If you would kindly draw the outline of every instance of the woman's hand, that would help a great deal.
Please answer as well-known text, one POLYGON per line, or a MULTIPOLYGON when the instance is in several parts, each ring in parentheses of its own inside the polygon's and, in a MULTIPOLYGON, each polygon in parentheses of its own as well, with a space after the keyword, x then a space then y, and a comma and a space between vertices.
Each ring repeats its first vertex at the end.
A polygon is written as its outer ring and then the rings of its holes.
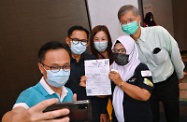
POLYGON ((109 78, 118 86, 124 81, 122 80, 121 77, 119 73, 115 71, 111 71, 109 74, 109 78))
POLYGON ((80 80, 80 81, 79 85, 83 87, 86 87, 86 83, 87 77, 86 76, 82 76, 80 80))
POLYGON ((100 122, 108 122, 109 120, 109 118, 107 114, 100 114, 100 122))

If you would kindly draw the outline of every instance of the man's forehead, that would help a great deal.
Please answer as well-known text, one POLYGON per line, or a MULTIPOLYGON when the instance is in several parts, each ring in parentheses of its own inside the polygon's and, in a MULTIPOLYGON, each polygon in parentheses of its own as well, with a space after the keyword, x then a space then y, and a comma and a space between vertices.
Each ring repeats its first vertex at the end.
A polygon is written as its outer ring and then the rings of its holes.
POLYGON ((47 51, 44 57, 44 60, 70 60, 70 57, 68 52, 66 51, 68 50, 66 50, 62 48, 63 49, 59 49, 51 50, 47 51))
POLYGON ((127 19, 129 19, 135 17, 134 13, 132 11, 128 11, 126 12, 121 16, 124 17, 127 19))
POLYGON ((57 63, 55 62, 51 62, 51 65, 54 66, 61 66, 70 65, 70 61, 68 62, 61 62, 57 63))
POLYGON ((79 30, 74 30, 72 34, 71 33, 71 38, 85 39, 87 40, 87 33, 85 31, 79 30))
POLYGON ((42 61, 44 62, 44 64, 51 66, 69 66, 70 64, 70 60, 66 59, 68 60, 46 60, 42 61))

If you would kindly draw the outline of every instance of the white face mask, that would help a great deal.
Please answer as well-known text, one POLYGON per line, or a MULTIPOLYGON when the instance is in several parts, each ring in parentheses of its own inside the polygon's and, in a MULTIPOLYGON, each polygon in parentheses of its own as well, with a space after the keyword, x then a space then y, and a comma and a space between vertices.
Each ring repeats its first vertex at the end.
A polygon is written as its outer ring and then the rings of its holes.
POLYGON ((71 51, 75 54, 81 55, 82 53, 86 51, 86 45, 83 45, 79 42, 78 44, 74 44, 71 40, 71 48, 70 46, 71 51))
POLYGON ((47 71, 47 80, 48 84, 49 84, 54 87, 59 88, 65 85, 67 82, 69 78, 70 74, 70 69, 69 71, 65 71, 61 69, 59 69, 61 70, 55 73, 54 73, 49 70, 45 70, 47 71))
POLYGON ((95 47, 97 51, 101 52, 105 51, 108 46, 108 41, 100 41, 98 42, 94 42, 94 47, 95 47))

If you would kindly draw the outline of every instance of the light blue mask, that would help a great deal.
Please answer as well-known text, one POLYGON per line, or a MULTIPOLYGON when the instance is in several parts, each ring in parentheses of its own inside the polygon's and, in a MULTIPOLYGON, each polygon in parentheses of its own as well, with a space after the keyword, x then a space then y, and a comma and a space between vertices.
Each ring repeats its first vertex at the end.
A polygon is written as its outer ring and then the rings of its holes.
POLYGON ((122 25, 122 30, 127 34, 131 35, 135 33, 138 29, 139 26, 138 25, 137 21, 133 21, 133 22, 126 24, 122 25))
POLYGON ((101 52, 105 51, 108 46, 108 41, 100 41, 98 42, 94 42, 94 47, 95 47, 97 51, 101 52))
POLYGON ((70 46, 71 51, 75 54, 81 55, 82 53, 86 51, 86 45, 83 45, 79 42, 78 44, 74 44, 71 40, 71 48, 70 46))
POLYGON ((65 85, 67 82, 69 78, 70 74, 70 69, 69 71, 65 71, 61 69, 59 69, 61 70, 55 73, 50 71, 51 70, 46 70, 47 72, 47 79, 46 79, 49 85, 53 86, 54 87, 59 88, 65 85))

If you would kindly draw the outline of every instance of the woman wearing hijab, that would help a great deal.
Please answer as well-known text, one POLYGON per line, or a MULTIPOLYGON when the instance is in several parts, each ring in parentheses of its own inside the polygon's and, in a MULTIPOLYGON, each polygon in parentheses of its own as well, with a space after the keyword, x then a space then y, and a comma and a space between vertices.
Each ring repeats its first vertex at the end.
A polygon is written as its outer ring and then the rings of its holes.
POLYGON ((151 95, 151 91, 153 88, 151 73, 148 68, 145 64, 141 63, 138 57, 138 50, 134 41, 130 36, 121 36, 113 43, 112 50, 114 58, 114 61, 112 65, 112 69, 110 73, 109 74, 109 78, 113 81, 114 85, 113 96, 113 100, 112 100, 114 111, 113 118, 113 122, 152 122, 152 115, 150 106, 148 101, 151 95))

